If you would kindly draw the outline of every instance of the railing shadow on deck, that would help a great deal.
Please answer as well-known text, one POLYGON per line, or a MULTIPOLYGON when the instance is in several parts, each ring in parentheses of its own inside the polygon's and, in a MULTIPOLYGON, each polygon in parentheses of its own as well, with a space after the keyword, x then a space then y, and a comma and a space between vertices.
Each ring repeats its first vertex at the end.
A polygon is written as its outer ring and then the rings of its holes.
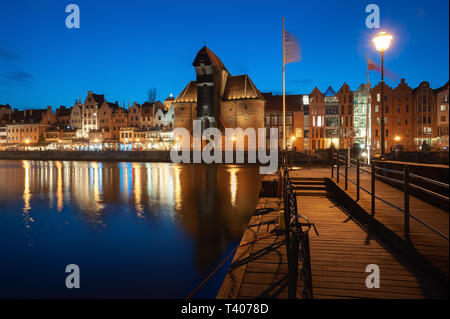
MULTIPOLYGON (((405 167, 404 171, 394 171, 376 166, 377 161, 372 161, 371 165, 363 164, 358 160, 353 160, 333 152, 331 164, 331 179, 327 179, 327 184, 337 201, 336 202, 342 210, 357 220, 360 225, 366 229, 369 237, 372 236, 376 237, 386 248, 390 248, 396 255, 401 262, 411 270, 423 287, 427 278, 432 278, 437 286, 442 288, 448 296, 448 275, 444 273, 425 256, 417 250, 410 238, 410 218, 412 218, 431 232, 439 236, 440 240, 449 242, 448 236, 444 234, 434 227, 423 221, 410 213, 409 208, 409 189, 417 186, 410 182, 408 167, 405 167), (404 238, 376 219, 376 207, 375 200, 378 200, 402 213, 404 217, 404 238), (388 178, 391 182, 402 183, 404 192, 403 193, 404 207, 402 208, 376 195, 375 179, 383 180, 388 178), (370 212, 366 211, 363 207, 358 204, 360 197, 360 190, 362 190, 371 196, 371 208, 370 212), (366 189, 360 185, 360 172, 370 174, 371 178, 371 190, 366 189), (377 174, 377 171, 387 171, 391 173, 403 176, 403 180, 395 179, 377 174), (348 181, 356 186, 356 199, 354 199, 347 193, 348 189, 348 181), (348 173, 348 166, 352 166, 356 168, 356 181, 350 179, 348 173), (340 181, 340 177, 344 178, 344 190, 339 185, 340 181), (343 164, 344 174, 340 173, 340 168, 343 164), (369 171, 361 167, 371 167, 369 171)), ((427 182, 436 184, 442 187, 447 187, 448 193, 448 184, 443 183, 426 178, 424 178, 427 182)), ((448 201, 448 197, 423 189, 423 191, 448 201)), ((423 289, 424 295, 427 296, 427 291, 423 289)), ((422 176, 413 176, 418 179, 422 176)))

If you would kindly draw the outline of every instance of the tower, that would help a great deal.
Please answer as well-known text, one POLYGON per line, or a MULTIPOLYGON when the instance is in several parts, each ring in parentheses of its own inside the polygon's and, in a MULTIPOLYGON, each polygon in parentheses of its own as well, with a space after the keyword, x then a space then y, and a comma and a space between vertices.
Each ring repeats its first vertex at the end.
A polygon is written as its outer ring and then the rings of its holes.
POLYGON ((218 119, 220 115, 220 103, 226 80, 229 74, 222 62, 211 50, 204 46, 198 53, 193 63, 196 73, 197 95, 197 119, 202 121, 202 130, 211 127, 218 127, 218 119))

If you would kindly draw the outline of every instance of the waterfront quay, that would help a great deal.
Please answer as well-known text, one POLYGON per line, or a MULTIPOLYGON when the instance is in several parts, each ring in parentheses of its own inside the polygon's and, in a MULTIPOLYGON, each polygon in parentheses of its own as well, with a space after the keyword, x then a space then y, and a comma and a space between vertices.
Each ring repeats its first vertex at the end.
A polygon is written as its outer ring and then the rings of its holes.
POLYGON ((286 235, 279 212, 285 210, 279 187, 271 185, 270 179, 275 183, 280 180, 281 173, 265 178, 261 188, 272 189, 272 193, 262 193, 255 211, 246 229, 236 253, 216 298, 289 298, 289 287, 294 287, 295 298, 330 298, 334 299, 361 298, 392 298, 396 299, 435 298, 448 298, 448 254, 449 250, 448 235, 449 230, 448 201, 447 197, 447 209, 435 206, 430 196, 425 200, 408 195, 409 219, 407 225, 405 215, 399 210, 404 209, 406 195, 402 190, 385 183, 381 177, 374 180, 375 199, 374 203, 375 211, 372 215, 371 175, 367 173, 367 168, 357 174, 354 167, 340 167, 340 172, 335 164, 331 175, 331 167, 295 168, 289 171, 289 176, 294 186, 297 205, 297 213, 307 217, 310 223, 314 224, 317 233, 312 229, 308 232, 310 265, 299 257, 296 282, 292 283, 291 267, 288 258, 290 250, 286 248, 286 235), (379 277, 378 285, 371 286, 372 274, 376 267, 379 277), (308 274, 312 280, 311 291, 306 291, 308 274))

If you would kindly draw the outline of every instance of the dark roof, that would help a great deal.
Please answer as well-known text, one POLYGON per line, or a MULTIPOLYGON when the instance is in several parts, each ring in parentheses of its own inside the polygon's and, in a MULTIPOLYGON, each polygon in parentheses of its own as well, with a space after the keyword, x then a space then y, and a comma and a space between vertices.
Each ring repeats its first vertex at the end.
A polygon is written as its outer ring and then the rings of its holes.
POLYGON ((448 82, 441 87, 436 89, 436 92, 440 92, 446 90, 450 89, 449 88, 449 82, 447 81, 448 82))
POLYGON ((197 54, 195 59, 193 63, 193 67, 198 66, 202 63, 206 65, 215 65, 221 69, 224 70, 228 71, 221 60, 207 47, 205 45, 197 54))
POLYGON ((110 108, 114 111, 119 109, 120 107, 117 102, 115 103, 113 103, 105 101, 110 108))
MULTIPOLYGON (((272 93, 264 93, 262 94, 266 101, 265 108, 265 112, 278 112, 283 110, 283 95, 272 95, 272 93)), ((286 111, 302 111, 303 99, 303 95, 285 95, 286 107, 286 111)))
POLYGON ((253 99, 262 98, 263 96, 255 86, 251 80, 247 75, 239 75, 237 76, 228 76, 226 85, 223 96, 223 100, 253 99))
POLYGON ((71 108, 67 108, 64 106, 60 106, 60 108, 56 109, 55 115, 58 116, 70 116, 71 112, 71 108))
POLYGON ((105 99, 104 100, 104 95, 99 95, 94 93, 90 91, 88 92, 88 96, 90 95, 94 100, 96 102, 100 105, 102 104, 105 99))
POLYGON ((16 111, 10 115, 8 120, 7 121, 8 125, 15 124, 23 124, 38 123, 42 120, 43 116, 47 110, 48 109, 29 109, 31 110, 16 111))
POLYGON ((0 109, 11 109, 11 106, 7 104, 4 105, 0 104, 0 109))
POLYGON ((191 81, 179 95, 175 100, 174 102, 182 103, 191 102, 197 102, 197 88, 196 81, 191 81))

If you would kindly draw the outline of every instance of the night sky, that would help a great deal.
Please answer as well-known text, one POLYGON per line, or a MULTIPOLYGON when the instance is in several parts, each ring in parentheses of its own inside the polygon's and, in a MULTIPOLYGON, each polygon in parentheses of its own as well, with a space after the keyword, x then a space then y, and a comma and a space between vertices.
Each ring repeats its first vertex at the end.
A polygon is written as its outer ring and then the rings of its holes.
MULTIPOLYGON (((406 80, 414 88, 423 80, 431 81, 432 87, 442 86, 449 79, 449 4, 448 0, 408 1, 356 1, 351 0, 277 1, 159 1, 129 0, 105 1, 83 0, 54 1, 49 0, 31 1, 0 1, 0 104, 9 104, 20 109, 26 107, 71 106, 80 95, 83 101, 88 90, 105 95, 109 101, 144 103, 149 88, 156 88, 160 99, 164 99, 172 92, 176 97, 189 81, 196 78, 192 63, 198 50, 205 44, 219 56, 232 74, 248 74, 262 92, 280 93, 282 89, 282 33, 281 17, 286 17, 286 29, 299 39, 302 49, 302 62, 288 65, 286 71, 286 92, 296 94, 308 94, 316 86, 323 91, 330 85, 337 91, 346 80, 353 91, 366 80, 366 54, 378 64, 381 58, 371 43, 371 37, 381 30, 365 28, 366 6, 371 3, 377 3, 381 10, 381 27, 394 35, 394 42, 385 57, 385 66, 406 80), (81 14, 81 29, 66 29, 65 22, 67 15, 64 8, 71 3, 79 4, 81 14)), ((371 71, 371 82, 379 82, 380 75, 371 71)), ((388 85, 395 85, 400 79, 387 79, 388 85)))

